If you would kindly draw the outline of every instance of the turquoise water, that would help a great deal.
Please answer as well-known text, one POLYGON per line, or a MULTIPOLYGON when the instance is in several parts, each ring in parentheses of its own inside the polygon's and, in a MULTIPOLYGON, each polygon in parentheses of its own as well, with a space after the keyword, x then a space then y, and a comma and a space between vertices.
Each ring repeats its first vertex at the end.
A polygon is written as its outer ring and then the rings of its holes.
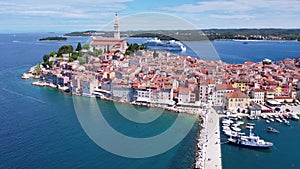
MULTIPOLYGON (((42 59, 43 54, 49 53, 53 50, 57 50, 64 42, 36 42, 40 38, 51 36, 54 34, 0 34, 0 80, 0 168, 107 168, 111 169, 126 168, 134 169, 141 168, 191 168, 194 161, 197 128, 196 124, 182 142, 172 149, 160 155, 148 158, 136 159, 121 157, 110 153, 97 146, 84 132, 79 123, 74 110, 72 96, 57 91, 53 89, 31 86, 31 80, 22 80, 20 75, 42 59)), ((258 129, 257 134, 275 143, 275 147, 268 151, 257 151, 235 147, 227 145, 222 145, 223 165, 225 169, 246 168, 300 168, 298 163, 299 159, 298 147, 300 124, 291 122, 293 127, 279 126, 280 135, 271 135, 258 129)), ((284 43, 270 42, 263 42, 244 45, 238 42, 217 42, 213 43, 223 60, 234 63, 246 60, 259 61, 265 57, 275 60, 280 60, 286 57, 295 57, 300 56, 299 43, 289 42, 284 43)), ((148 124, 136 124, 127 120, 118 113, 111 102, 98 100, 98 105, 104 108, 103 114, 109 123, 120 132, 135 137, 147 137, 159 134, 171 126, 178 114, 165 112, 156 120, 148 124)), ((75 46, 79 42, 83 43, 88 39, 84 37, 69 37, 67 43, 75 46)), ((194 122, 194 117, 186 116, 186 122, 194 122)), ((130 113, 123 104, 125 113, 130 113)), ((138 110, 142 111, 148 109, 139 107, 138 110)), ((89 98, 80 98, 85 102, 89 98)), ((259 129, 260 121, 256 127, 259 129)))
MULTIPOLYGON (((51 42, 41 43, 35 40, 47 35, 32 34, 0 35, 1 40, 0 45, 1 54, 0 73, 0 168, 107 168, 111 169, 128 168, 132 169, 149 168, 159 168, 163 169, 168 168, 191 168, 194 161, 196 140, 195 139, 198 129, 197 121, 187 136, 176 146, 170 150, 162 154, 147 158, 126 158, 112 154, 104 150, 94 143, 86 134, 81 127, 79 123, 74 109, 72 96, 59 92, 54 89, 38 87, 31 85, 32 80, 21 80, 21 74, 27 71, 29 67, 40 61, 43 55, 57 49, 63 43, 55 43, 51 42), (12 42, 13 38, 20 42, 12 42)), ((112 102, 102 101, 98 100, 97 102, 106 120, 117 130, 121 133, 134 137, 147 137, 156 135, 164 131, 169 128, 176 118, 178 114, 165 111, 159 118, 152 122, 146 124, 134 123, 126 119, 117 112, 112 102)), ((71 38, 67 42, 74 45, 79 41, 84 42, 85 38, 71 38)), ((195 122, 196 117, 187 115, 183 124, 195 122)), ((131 113, 130 110, 123 106, 122 113, 131 113)), ((84 102, 89 102, 88 98, 84 98, 78 97, 84 102)), ((139 111, 143 111, 148 108, 136 107, 139 111)))
MULTIPOLYGON (((104 168, 190 168, 193 163, 195 150, 194 149, 196 143, 195 139, 198 126, 195 124, 191 131, 183 141, 171 150, 163 154, 149 158, 133 159, 121 157, 110 153, 102 149, 89 139, 81 127, 77 119, 73 106, 73 101, 72 96, 66 95, 53 89, 32 86, 30 80, 21 80, 20 75, 25 69, 17 70, 13 69, 10 71, 1 71, 0 78, 6 77, 5 83, 1 80, 0 98, 1 104, 0 129, 0 149, 1 153, 0 160, 0 168, 104 168)), ((125 134, 135 137, 146 137, 158 134, 167 129, 177 117, 177 114, 168 112, 163 113, 160 118, 148 124, 134 124, 123 117, 119 115, 112 102, 104 101, 97 101, 107 121, 116 129, 125 134)), ((191 116, 186 116, 186 122, 193 122, 195 117, 191 116)), ((79 98, 87 102, 89 98, 79 98)), ((138 108, 142 111, 148 108, 138 108)), ((123 113, 129 111, 125 108, 123 113)))

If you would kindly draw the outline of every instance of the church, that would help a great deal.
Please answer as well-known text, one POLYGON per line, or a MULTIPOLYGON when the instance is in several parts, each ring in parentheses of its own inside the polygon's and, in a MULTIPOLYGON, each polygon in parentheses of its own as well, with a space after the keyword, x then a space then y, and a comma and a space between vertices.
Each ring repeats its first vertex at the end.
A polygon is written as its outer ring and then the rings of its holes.
POLYGON ((118 18, 118 14, 116 12, 115 16, 114 29, 114 38, 95 37, 92 37, 92 41, 90 43, 90 47, 92 50, 95 49, 102 49, 102 51, 106 52, 110 51, 111 52, 119 50, 119 52, 120 50, 123 54, 127 48, 127 42, 123 39, 120 38, 120 26, 118 18))

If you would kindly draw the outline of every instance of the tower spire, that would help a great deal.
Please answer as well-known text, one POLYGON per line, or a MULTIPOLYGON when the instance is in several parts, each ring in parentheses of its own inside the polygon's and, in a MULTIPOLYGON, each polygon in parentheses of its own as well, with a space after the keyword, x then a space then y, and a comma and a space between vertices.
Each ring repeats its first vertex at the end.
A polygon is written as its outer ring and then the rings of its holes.
POLYGON ((116 39, 120 39, 120 27, 118 17, 117 11, 115 14, 114 30, 114 38, 116 39))

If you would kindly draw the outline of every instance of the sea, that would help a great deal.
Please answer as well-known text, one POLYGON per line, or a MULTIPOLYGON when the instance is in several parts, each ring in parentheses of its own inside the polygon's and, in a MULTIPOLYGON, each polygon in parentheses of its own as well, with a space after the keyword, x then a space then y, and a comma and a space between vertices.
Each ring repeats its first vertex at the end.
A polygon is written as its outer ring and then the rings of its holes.
MULTIPOLYGON (((68 37, 67 42, 39 42, 38 39, 62 34, 50 33, 12 33, 10 34, 0 34, 0 136, 0 168, 94 168, 117 169, 121 168, 136 169, 144 168, 149 169, 179 169, 193 168, 195 157, 196 138, 199 129, 197 117, 190 115, 184 115, 182 126, 193 123, 192 127, 184 139, 171 149, 158 155, 142 158, 132 158, 120 156, 112 153, 99 146, 92 140, 81 126, 74 107, 74 97, 50 88, 37 87, 32 85, 33 80, 21 80, 21 75, 37 63, 42 61, 42 56, 58 49, 61 45, 70 44, 75 47, 79 41, 82 45, 89 39, 85 37, 68 37)), ((266 127, 263 121, 257 121, 256 132, 264 138, 275 143, 274 147, 266 151, 261 151, 241 148, 222 144, 222 156, 223 168, 228 169, 251 168, 300 168, 300 157, 298 152, 300 137, 300 122, 292 122, 291 128, 280 124, 277 128, 281 131, 281 135, 272 135, 263 131, 266 127)), ((287 57, 294 58, 300 56, 300 42, 270 41, 250 42, 246 44, 239 41, 215 41, 208 45, 214 47, 215 52, 222 61, 229 63, 242 63, 246 61, 258 62, 266 58, 278 61, 287 57)), ((113 128, 121 133, 137 138, 155 136, 167 130, 175 122, 179 115, 173 112, 165 111, 155 120, 148 123, 136 123, 125 118, 126 115, 132 115, 132 107, 122 105, 122 116, 118 111, 115 104, 109 101, 97 100, 97 106, 105 109, 101 113, 113 128)), ((200 57, 189 47, 186 52, 177 54, 200 57)), ((133 107, 140 112, 147 112, 150 108, 144 107, 133 107)), ((126 39, 130 42, 142 42, 146 39, 126 39)), ((83 102, 89 102, 89 98, 76 97, 83 102)), ((198 42, 193 42, 193 50, 198 42)), ((171 137, 176 138, 176 132, 171 137)), ((103 135, 107 135, 104 130, 103 135)))

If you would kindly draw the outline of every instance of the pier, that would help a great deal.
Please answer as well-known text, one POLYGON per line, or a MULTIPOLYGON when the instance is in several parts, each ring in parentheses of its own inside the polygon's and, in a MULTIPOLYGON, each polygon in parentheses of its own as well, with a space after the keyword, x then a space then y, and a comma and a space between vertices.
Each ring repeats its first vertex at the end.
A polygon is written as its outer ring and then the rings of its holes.
POLYGON ((203 120, 203 122, 200 127, 203 127, 199 134, 198 143, 197 145, 198 149, 196 160, 195 168, 204 169, 222 169, 221 147, 220 136, 220 132, 219 117, 217 113, 214 109, 209 109, 205 114, 203 120))

